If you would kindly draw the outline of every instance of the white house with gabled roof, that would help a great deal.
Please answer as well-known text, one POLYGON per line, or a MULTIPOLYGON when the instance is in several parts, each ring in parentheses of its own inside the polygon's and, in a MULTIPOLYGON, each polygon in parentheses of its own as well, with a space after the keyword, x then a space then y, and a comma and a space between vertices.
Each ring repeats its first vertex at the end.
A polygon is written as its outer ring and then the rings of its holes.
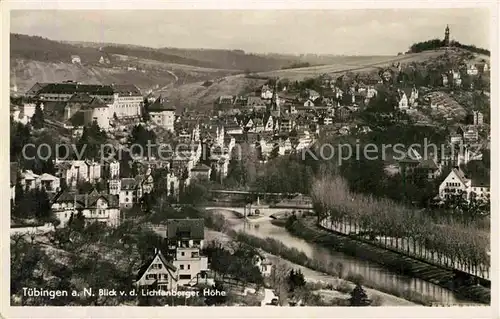
POLYGON ((468 193, 470 189, 471 185, 471 180, 467 179, 463 171, 459 168, 453 168, 446 178, 442 182, 439 187, 439 196, 442 200, 450 196, 457 195, 463 193, 466 198, 469 197, 468 193))
POLYGON ((177 268, 164 257, 160 250, 156 249, 154 257, 139 270, 135 284, 136 287, 142 287, 147 288, 156 285, 158 289, 169 291, 176 291, 178 284, 178 277, 177 268))
POLYGON ((441 184, 439 187, 439 196, 441 199, 445 199, 449 196, 456 195, 462 193, 466 200, 469 200, 473 197, 483 199, 488 199, 490 195, 490 188, 489 181, 483 179, 477 178, 470 178, 466 177, 465 173, 459 168, 453 168, 452 170, 441 184))

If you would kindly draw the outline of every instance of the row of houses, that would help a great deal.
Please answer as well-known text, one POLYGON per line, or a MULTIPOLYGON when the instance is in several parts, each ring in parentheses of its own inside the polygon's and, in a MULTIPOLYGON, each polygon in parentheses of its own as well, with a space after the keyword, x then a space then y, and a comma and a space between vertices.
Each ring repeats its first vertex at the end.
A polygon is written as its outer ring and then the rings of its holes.
MULTIPOLYGON (((114 225, 118 219, 120 209, 129 208, 140 202, 144 195, 153 192, 155 183, 154 174, 157 169, 165 169, 168 173, 161 182, 166 186, 166 190, 170 196, 177 198, 181 191, 181 186, 188 186, 193 179, 210 179, 213 170, 222 180, 227 174, 231 152, 236 143, 235 138, 226 134, 223 126, 216 126, 214 130, 201 130, 199 123, 192 130, 184 144, 174 145, 172 153, 160 159, 152 158, 138 158, 127 163, 122 163, 116 159, 107 159, 99 162, 92 160, 62 160, 56 159, 54 164, 55 170, 54 176, 49 174, 36 175, 31 171, 22 172, 20 182, 17 178, 18 169, 16 164, 11 165, 11 198, 15 201, 15 185, 19 182, 26 189, 44 188, 51 196, 52 207, 57 217, 65 224, 76 209, 83 210, 84 216, 94 220, 95 209, 100 209, 104 202, 108 205, 97 215, 102 221, 106 220, 114 225), (82 201, 88 194, 78 194, 78 185, 83 182, 94 184, 103 181, 108 185, 107 190, 99 193, 103 197, 98 201, 82 201), (121 176, 121 165, 127 165, 138 168, 133 177, 127 177, 121 176), (210 150, 210 157, 204 159, 205 164, 201 163, 202 153, 202 138, 210 150)), ((90 198, 97 197, 94 193, 90 198)))

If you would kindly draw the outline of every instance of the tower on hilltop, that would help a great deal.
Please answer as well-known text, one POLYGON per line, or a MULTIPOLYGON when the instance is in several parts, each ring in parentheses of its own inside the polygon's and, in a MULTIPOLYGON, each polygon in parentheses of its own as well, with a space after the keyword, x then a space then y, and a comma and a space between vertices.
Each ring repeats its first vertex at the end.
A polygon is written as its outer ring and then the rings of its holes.
POLYGON ((449 38, 450 32, 449 26, 447 25, 445 30, 444 45, 445 46, 449 46, 450 42, 449 38))

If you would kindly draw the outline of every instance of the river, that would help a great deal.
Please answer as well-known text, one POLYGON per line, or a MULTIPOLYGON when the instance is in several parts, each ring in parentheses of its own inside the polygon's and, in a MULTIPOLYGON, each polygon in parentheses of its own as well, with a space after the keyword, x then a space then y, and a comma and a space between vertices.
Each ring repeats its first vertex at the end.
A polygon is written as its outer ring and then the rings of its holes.
POLYGON ((244 231, 252 235, 262 238, 270 237, 280 241, 288 247, 292 247, 304 252, 307 256, 314 259, 321 260, 325 263, 333 262, 335 264, 341 262, 344 266, 344 275, 350 273, 362 275, 367 281, 376 283, 388 287, 395 287, 405 290, 410 290, 431 298, 436 301, 447 305, 460 304, 466 304, 471 305, 470 301, 460 299, 451 291, 429 282, 420 279, 398 274, 387 269, 373 262, 362 260, 326 248, 317 244, 307 242, 300 238, 293 236, 284 228, 272 224, 270 219, 264 218, 254 221, 246 221, 236 216, 232 212, 225 210, 218 212, 227 219, 233 230, 240 231, 244 231))

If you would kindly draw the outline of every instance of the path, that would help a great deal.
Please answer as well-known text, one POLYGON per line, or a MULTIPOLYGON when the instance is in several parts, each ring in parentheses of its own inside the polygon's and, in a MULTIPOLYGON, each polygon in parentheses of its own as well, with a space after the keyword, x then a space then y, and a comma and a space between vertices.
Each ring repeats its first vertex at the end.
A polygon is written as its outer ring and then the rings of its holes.
POLYGON ((169 84, 161 88, 152 91, 155 92, 159 92, 165 90, 166 90, 170 87, 174 85, 178 82, 179 79, 177 75, 173 72, 168 70, 163 70, 173 76, 175 79, 176 80, 172 83, 169 83, 169 84))

